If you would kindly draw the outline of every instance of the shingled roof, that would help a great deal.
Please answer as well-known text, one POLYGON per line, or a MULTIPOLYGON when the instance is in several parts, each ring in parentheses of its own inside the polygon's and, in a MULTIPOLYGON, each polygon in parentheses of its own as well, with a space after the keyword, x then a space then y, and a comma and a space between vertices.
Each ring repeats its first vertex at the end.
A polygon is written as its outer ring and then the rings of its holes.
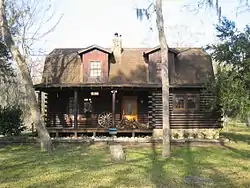
POLYGON ((198 85, 203 83, 207 81, 208 78, 214 77, 214 75, 211 57, 202 49, 200 48, 184 48, 180 49, 174 49, 178 51, 179 51, 176 56, 174 64, 175 70, 174 74, 172 75, 171 84, 180 85, 198 85))
POLYGON ((145 60, 143 54, 144 51, 149 50, 146 48, 124 48, 122 52, 121 61, 120 63, 111 63, 110 65, 109 82, 112 83, 119 83, 123 84, 128 83, 126 84, 139 83, 144 83, 144 84, 148 82, 148 65, 145 60))
MULTIPOLYGON (((55 49, 46 57, 43 75, 41 84, 81 84, 80 74, 81 68, 81 60, 79 54, 80 53, 90 50, 87 48, 72 48, 66 49, 55 49)), ((202 49, 196 48, 184 48, 180 49, 176 48, 171 48, 169 53, 175 53, 175 73, 170 75, 172 76, 170 84, 176 85, 180 85, 184 84, 188 85, 197 84, 201 84, 206 76, 213 74, 212 63, 210 57, 202 49)), ((122 84, 149 84, 148 73, 148 61, 144 58, 149 54, 159 50, 157 46, 156 48, 123 48, 120 63, 110 63, 109 79, 107 83, 122 84)), ((107 52, 112 57, 111 49, 107 48, 102 48, 101 50, 107 52)))

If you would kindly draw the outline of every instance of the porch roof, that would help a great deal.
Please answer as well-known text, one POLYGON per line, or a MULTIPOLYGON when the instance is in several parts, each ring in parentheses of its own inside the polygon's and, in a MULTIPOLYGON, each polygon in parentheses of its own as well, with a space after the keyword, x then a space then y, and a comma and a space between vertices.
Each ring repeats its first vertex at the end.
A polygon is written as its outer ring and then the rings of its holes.
POLYGON ((149 88, 147 89, 154 88, 161 88, 161 85, 159 84, 115 84, 97 83, 77 83, 71 83, 53 84, 45 84, 41 83, 41 84, 34 85, 34 88, 37 90, 42 90, 48 88, 149 88))
MULTIPOLYGON (((40 84, 34 85, 35 90, 43 90, 51 88, 74 88, 109 88, 114 89, 123 88, 134 89, 132 88, 143 89, 161 89, 161 84, 116 84, 98 83, 77 83, 79 84, 73 83, 75 84, 71 83, 53 84, 46 84, 42 83, 40 84)), ((184 84, 186 85, 170 85, 170 88, 201 88, 205 86, 203 86, 199 84, 195 85, 188 85, 184 84)))

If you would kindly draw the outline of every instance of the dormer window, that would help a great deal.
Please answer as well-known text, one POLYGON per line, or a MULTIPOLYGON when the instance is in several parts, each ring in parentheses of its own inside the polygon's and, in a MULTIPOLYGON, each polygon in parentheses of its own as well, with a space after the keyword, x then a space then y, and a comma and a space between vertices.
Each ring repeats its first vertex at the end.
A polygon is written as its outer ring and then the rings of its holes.
POLYGON ((101 62, 99 61, 90 61, 90 77, 101 77, 102 75, 101 62))

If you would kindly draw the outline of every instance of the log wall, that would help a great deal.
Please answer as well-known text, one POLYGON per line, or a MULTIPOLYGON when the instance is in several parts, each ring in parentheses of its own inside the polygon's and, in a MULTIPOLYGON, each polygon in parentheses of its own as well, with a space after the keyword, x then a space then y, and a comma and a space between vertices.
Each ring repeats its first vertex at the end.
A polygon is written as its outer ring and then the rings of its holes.
MULTIPOLYGON (((186 128, 217 128, 221 127, 221 117, 220 112, 216 111, 212 111, 209 107, 209 101, 214 100, 215 97, 208 93, 204 93, 198 89, 185 89, 187 90, 179 89, 171 89, 169 97, 170 103, 170 123, 171 129, 186 128), (191 111, 183 110, 177 111, 179 110, 174 110, 174 103, 173 101, 175 94, 181 95, 190 94, 195 94, 199 96, 199 100, 197 100, 199 108, 196 110, 191 111)), ((162 96, 160 90, 152 93, 152 119, 151 123, 155 125, 156 128, 162 128, 162 96)))

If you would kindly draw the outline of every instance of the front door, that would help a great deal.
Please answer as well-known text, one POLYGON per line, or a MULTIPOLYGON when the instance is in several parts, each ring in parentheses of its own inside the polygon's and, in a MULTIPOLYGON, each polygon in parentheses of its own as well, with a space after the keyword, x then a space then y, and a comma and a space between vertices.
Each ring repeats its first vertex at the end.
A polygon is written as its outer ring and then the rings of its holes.
POLYGON ((137 120, 138 118, 137 100, 137 97, 135 96, 123 96, 122 101, 122 112, 123 116, 130 120, 137 120))

